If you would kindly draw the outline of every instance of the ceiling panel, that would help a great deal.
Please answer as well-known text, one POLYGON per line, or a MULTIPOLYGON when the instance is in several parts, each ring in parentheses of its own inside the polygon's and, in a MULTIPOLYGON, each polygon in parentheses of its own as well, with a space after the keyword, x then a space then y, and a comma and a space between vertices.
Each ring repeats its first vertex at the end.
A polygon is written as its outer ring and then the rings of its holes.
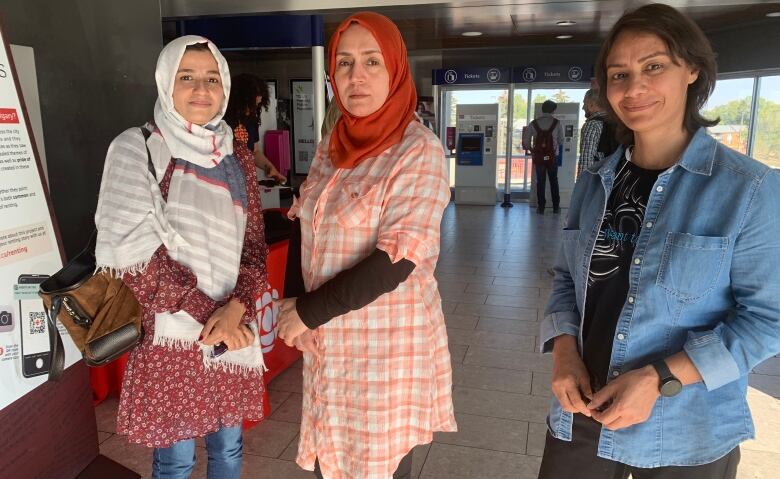
MULTIPOLYGON (((219 2, 206 0, 162 0, 163 15, 170 18, 200 16, 270 13, 316 13, 324 17, 327 40, 340 22, 357 9, 370 9, 384 14, 395 21, 404 36, 409 50, 445 49, 523 45, 590 44, 598 43, 625 10, 648 2, 618 0, 586 1, 561 1, 539 0, 526 2, 501 0, 469 2, 456 1, 446 2, 423 0, 370 1, 342 0, 223 0, 219 2), (460 34, 466 31, 480 31, 484 35, 477 37, 465 37, 460 34), (577 24, 570 27, 557 26, 556 21, 573 20, 577 24), (559 34, 571 34, 575 38, 564 40, 555 39, 559 34)), ((780 1, 720 0, 672 0, 666 2, 680 9, 690 16, 707 32, 763 21, 776 21, 780 29, 780 19, 769 20, 764 16, 767 12, 780 11, 780 1)))

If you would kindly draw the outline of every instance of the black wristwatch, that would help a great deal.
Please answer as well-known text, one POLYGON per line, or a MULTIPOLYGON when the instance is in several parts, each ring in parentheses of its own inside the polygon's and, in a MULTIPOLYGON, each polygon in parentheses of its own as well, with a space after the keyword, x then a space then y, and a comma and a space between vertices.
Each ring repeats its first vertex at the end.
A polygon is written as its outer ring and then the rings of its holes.
POLYGON ((673 375, 664 360, 660 360, 652 363, 652 365, 660 377, 659 384, 659 391, 662 396, 667 397, 672 397, 678 395, 682 388, 682 384, 679 379, 673 375))

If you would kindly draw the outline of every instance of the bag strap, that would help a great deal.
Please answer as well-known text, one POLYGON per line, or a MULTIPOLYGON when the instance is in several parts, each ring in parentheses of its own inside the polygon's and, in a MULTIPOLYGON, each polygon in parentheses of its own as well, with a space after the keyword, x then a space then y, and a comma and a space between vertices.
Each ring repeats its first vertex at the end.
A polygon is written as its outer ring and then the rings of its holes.
MULTIPOLYGON (((61 337, 56 325, 56 321, 62 305, 63 297, 58 295, 52 297, 51 307, 46 311, 49 336, 50 354, 50 361, 48 381, 57 382, 62 375, 64 368, 65 351, 61 337)), ((148 128, 140 127, 141 132, 143 136, 147 154, 147 169, 159 183, 152 160, 151 154, 148 148, 147 142, 152 133, 148 128)), ((86 246, 78 255, 88 252, 94 253, 97 235, 97 230, 95 227, 86 246)), ((165 201, 165 194, 163 198, 165 201)))
POLYGON ((52 298, 51 309, 46 311, 47 319, 47 326, 49 330, 50 360, 48 381, 57 382, 60 378, 64 369, 64 358, 65 356, 63 343, 56 324, 56 318, 57 318, 63 301, 62 296, 57 296, 52 298))

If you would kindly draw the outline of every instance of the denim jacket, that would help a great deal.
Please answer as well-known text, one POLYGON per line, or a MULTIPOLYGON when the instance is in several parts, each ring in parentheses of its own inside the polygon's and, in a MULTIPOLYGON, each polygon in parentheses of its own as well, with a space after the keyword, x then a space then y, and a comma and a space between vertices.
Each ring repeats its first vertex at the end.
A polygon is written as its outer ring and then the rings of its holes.
MULTIPOLYGON (((617 323, 608 375, 611 379, 685 349, 704 381, 686 386, 676 397, 659 397, 647 422, 613 432, 602 427, 597 456, 642 468, 676 465, 700 465, 719 459, 741 442, 754 436, 754 428, 746 399, 747 375, 754 366, 780 352, 780 170, 773 170, 716 142, 703 128, 698 130, 676 164, 658 176, 651 192, 629 272, 629 291, 617 323)), ((541 351, 551 352, 553 338, 563 334, 577 336, 582 351, 582 325, 590 261, 614 179, 614 171, 623 154, 623 148, 586 171, 577 182, 563 235, 551 294, 541 326, 541 351)), ((548 422, 552 436, 570 442, 573 417, 553 396, 548 422)))

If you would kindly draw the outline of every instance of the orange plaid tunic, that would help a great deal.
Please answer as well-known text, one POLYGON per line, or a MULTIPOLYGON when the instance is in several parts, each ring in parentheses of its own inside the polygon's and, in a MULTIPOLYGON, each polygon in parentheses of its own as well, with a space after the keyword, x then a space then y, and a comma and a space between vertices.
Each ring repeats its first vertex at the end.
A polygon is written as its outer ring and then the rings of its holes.
POLYGON ((441 217, 450 197, 444 155, 439 139, 415 120, 406 129, 402 141, 376 157, 364 161, 353 169, 335 169, 328 158, 328 136, 320 143, 307 180, 301 187, 301 196, 290 211, 290 217, 300 217, 302 232, 302 269, 307 290, 315 289, 338 273, 356 264, 377 248, 387 252, 394 263, 405 257, 416 264, 413 274, 394 291, 383 295, 362 309, 340 316, 315 330, 315 339, 320 352, 319 360, 308 353, 304 356, 302 421, 297 463, 311 471, 317 458, 325 479, 389 479, 402 459, 415 445, 431 442, 433 431, 456 431, 453 411, 451 366, 446 331, 434 271, 439 252, 441 217))

